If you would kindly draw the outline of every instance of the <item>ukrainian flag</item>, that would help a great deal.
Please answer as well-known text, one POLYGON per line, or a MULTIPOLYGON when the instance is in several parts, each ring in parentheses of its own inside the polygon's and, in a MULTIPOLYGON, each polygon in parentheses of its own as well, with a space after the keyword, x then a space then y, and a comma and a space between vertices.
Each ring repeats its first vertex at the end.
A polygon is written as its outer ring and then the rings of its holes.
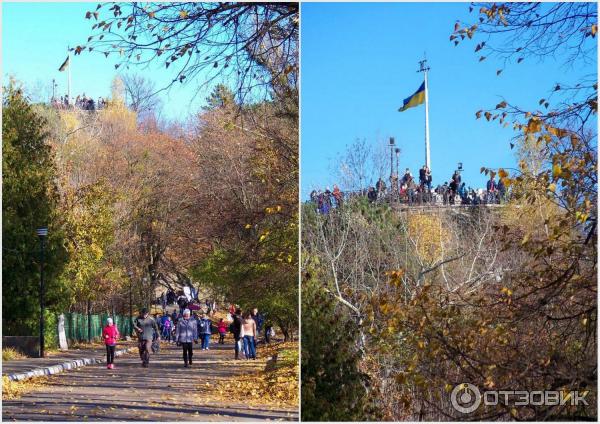
POLYGON ((425 83, 424 81, 416 92, 408 98, 404 99, 403 106, 399 110, 399 112, 405 111, 409 108, 414 107, 421 104, 425 102, 425 83))

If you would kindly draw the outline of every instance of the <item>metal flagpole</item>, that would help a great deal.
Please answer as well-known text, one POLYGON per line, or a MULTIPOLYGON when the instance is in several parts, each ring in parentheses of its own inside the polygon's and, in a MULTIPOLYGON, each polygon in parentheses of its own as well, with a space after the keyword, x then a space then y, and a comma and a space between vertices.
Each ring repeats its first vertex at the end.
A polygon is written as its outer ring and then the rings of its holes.
POLYGON ((67 65, 68 71, 68 102, 70 106, 72 104, 71 89, 71 63, 70 59, 71 55, 70 53, 70 49, 68 46, 68 67, 67 65))
POLYGON ((429 131, 429 124, 428 101, 428 72, 430 69, 427 65, 427 60, 426 59, 419 61, 420 67, 419 72, 424 72, 425 96, 425 159, 427 168, 431 170, 430 161, 430 154, 429 131))

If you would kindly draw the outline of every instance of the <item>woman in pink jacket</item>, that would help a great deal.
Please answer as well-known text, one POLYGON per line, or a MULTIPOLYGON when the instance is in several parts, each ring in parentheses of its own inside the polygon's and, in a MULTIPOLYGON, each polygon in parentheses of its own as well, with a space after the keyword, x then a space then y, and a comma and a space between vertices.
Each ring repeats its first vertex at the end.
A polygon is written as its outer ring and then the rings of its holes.
POLYGON ((117 326, 113 324, 113 320, 109 317, 107 320, 107 325, 103 328, 102 336, 104 340, 106 345, 107 357, 107 369, 114 369, 114 359, 116 343, 120 336, 117 326))

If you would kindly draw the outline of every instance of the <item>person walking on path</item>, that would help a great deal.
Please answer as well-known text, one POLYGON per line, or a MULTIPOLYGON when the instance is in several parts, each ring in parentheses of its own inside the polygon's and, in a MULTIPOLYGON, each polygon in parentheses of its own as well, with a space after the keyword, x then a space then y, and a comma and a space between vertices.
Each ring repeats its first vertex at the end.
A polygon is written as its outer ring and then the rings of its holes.
POLYGON ((256 330, 257 336, 261 334, 264 321, 264 316, 260 313, 259 312, 258 308, 254 308, 252 312, 252 317, 256 324, 256 330))
POLYGON ((183 312, 183 318, 178 321, 175 338, 177 346, 183 346, 183 353, 184 367, 192 366, 193 344, 198 342, 197 324, 195 320, 190 319, 190 310, 186 308, 183 312))
MULTIPOLYGON (((159 332, 158 326, 156 322, 148 313, 147 308, 142 308, 138 317, 134 321, 134 328, 138 334, 139 346, 139 352, 143 367, 147 368, 149 363, 150 353, 154 334, 159 332)), ((160 342, 160 337, 158 337, 158 341, 160 342)))
POLYGON ((237 308, 233 316, 233 321, 230 325, 230 330, 234 337, 235 343, 234 347, 235 353, 235 359, 238 360, 239 358, 239 353, 241 349, 241 338, 242 324, 241 309, 237 308))
POLYGON ((103 339, 105 342, 107 354, 107 369, 114 369, 114 359, 115 353, 116 343, 120 336, 117 326, 113 324, 113 320, 109 317, 107 320, 107 324, 104 328, 102 334, 103 339))
POLYGON ((271 337, 273 337, 274 333, 273 326, 271 322, 270 321, 266 323, 265 328, 265 341, 268 345, 270 342, 271 337))
POLYGON ((199 334, 202 342, 201 347, 202 350, 209 350, 210 339, 212 331, 212 323, 210 319, 208 319, 206 314, 202 312, 200 319, 198 320, 198 324, 199 334))
POLYGON ((246 359, 256 359, 255 341, 256 333, 256 323, 252 316, 251 312, 246 312, 243 318, 242 325, 242 330, 241 334, 243 338, 244 352, 246 359))
POLYGON ((219 344, 224 344, 224 340, 227 330, 227 325, 224 320, 224 319, 221 318, 218 325, 219 339, 219 344))
POLYGON ((172 326, 173 324, 170 316, 167 316, 165 321, 164 319, 164 321, 162 334, 162 338, 169 342, 169 344, 172 340, 172 336, 171 338, 172 332, 172 326))

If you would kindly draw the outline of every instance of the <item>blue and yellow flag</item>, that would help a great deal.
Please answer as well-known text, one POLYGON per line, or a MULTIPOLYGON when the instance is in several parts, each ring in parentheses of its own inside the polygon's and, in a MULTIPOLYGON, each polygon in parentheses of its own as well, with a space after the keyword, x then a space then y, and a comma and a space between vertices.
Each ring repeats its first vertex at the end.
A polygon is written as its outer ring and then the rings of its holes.
POLYGON ((424 103, 425 99, 425 83, 424 81, 416 92, 408 98, 404 99, 403 106, 399 109, 399 113, 400 112, 407 110, 407 109, 418 105, 424 103))

